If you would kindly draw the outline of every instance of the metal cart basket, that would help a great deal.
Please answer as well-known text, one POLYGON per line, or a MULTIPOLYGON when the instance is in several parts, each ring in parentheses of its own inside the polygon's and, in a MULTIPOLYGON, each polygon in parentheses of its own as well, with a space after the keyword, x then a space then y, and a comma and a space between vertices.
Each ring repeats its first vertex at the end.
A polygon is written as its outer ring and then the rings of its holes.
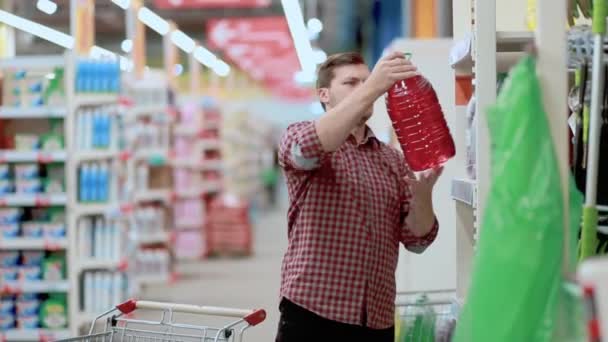
POLYGON ((88 335, 61 340, 56 342, 174 342, 207 342, 214 341, 231 342, 242 341, 244 332, 252 326, 258 325, 266 319, 266 312, 262 310, 248 310, 213 307, 134 300, 129 300, 104 313, 97 316, 91 325, 88 335), (175 313, 230 318, 237 319, 219 328, 202 325, 177 323, 174 316, 175 313), (134 319, 131 314, 138 310, 153 311, 160 317, 155 320, 134 319))

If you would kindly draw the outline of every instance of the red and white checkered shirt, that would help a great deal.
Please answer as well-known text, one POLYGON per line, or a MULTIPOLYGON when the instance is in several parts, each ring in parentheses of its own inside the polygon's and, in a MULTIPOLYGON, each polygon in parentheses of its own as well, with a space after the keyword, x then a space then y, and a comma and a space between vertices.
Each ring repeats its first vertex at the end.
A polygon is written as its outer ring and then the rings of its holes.
POLYGON ((288 213, 288 248, 283 260, 282 271, 281 296, 308 310, 333 321, 366 326, 375 329, 384 329, 394 325, 396 285, 395 277, 400 241, 410 251, 421 253, 434 241, 439 230, 436 219, 433 229, 425 237, 415 237, 407 228, 405 219, 408 215, 411 197, 405 178, 410 172, 401 153, 376 139, 370 129, 363 142, 358 145, 352 135, 337 151, 330 153, 324 152, 313 122, 302 122, 291 125, 281 139, 278 159, 287 179, 290 202, 288 213))

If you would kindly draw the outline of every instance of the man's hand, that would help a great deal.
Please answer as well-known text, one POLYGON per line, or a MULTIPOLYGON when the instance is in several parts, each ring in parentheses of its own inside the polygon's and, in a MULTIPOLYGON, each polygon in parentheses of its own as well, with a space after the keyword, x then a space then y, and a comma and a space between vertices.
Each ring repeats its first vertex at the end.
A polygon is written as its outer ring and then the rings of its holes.
POLYGON ((434 169, 428 170, 421 172, 416 177, 406 177, 412 197, 410 212, 408 219, 408 226, 413 233, 417 236, 426 236, 431 230, 435 221, 435 216, 433 208, 432 194, 433 188, 443 171, 443 167, 439 167, 434 169))
POLYGON ((420 172, 417 176, 413 177, 406 177, 406 180, 409 185, 412 196, 417 199, 426 200, 432 200, 432 190, 438 179, 441 175, 443 171, 443 166, 437 168, 420 172))
POLYGON ((404 54, 400 52, 393 52, 388 54, 379 60, 372 71, 368 79, 366 80, 365 85, 371 87, 378 97, 383 94, 398 81, 418 75, 417 68, 407 59, 406 59, 404 54))

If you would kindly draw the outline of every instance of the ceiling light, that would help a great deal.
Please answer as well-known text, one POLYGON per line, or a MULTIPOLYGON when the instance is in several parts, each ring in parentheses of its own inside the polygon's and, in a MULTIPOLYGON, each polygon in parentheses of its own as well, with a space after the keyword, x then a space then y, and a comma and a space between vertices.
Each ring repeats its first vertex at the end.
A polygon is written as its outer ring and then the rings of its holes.
POLYGON ((149 9, 145 7, 141 7, 138 13, 138 19, 142 22, 147 26, 161 35, 165 35, 169 32, 170 26, 168 22, 149 9))
POLYGON ((194 53, 193 54, 195 59, 202 64, 210 68, 212 68, 216 65, 217 58, 214 54, 207 49, 201 46, 199 46, 194 49, 194 53))
POLYGON ((314 49, 313 52, 314 59, 317 64, 321 64, 325 62, 326 61, 328 56, 327 55, 323 50, 319 49, 314 49))
POLYGON ((41 38, 68 49, 72 49, 74 46, 74 39, 72 36, 37 23, 12 14, 6 11, 0 10, 0 21, 8 25, 41 38))
POLYGON ((37 3, 37 9, 49 15, 51 15, 55 13, 57 9, 57 4, 49 0, 38 0, 37 3))
POLYGON ((187 35, 181 31, 180 30, 176 30, 171 33, 171 40, 174 44, 185 52, 187 53, 191 53, 193 52, 196 45, 195 41, 187 35))
POLYGON ((323 29, 323 23, 317 18, 312 18, 308 20, 307 24, 307 28, 308 32, 312 34, 316 34, 320 33, 323 29))
POLYGON ((308 33, 304 21, 301 8, 298 0, 281 0, 282 5, 285 13, 286 18, 294 43, 295 47, 302 69, 308 72, 314 72, 316 65, 311 44, 308 38, 308 33))
POLYGON ((128 9, 130 4, 130 0, 112 0, 112 2, 113 2, 120 7, 125 10, 127 10, 128 9))
POLYGON ((122 51, 126 53, 130 53, 132 51, 133 45, 133 41, 130 39, 126 39, 122 41, 121 46, 122 51))
POLYGON ((231 70, 230 66, 228 64, 221 60, 217 60, 214 67, 213 68, 214 72, 216 72, 219 76, 224 77, 228 76, 231 70))

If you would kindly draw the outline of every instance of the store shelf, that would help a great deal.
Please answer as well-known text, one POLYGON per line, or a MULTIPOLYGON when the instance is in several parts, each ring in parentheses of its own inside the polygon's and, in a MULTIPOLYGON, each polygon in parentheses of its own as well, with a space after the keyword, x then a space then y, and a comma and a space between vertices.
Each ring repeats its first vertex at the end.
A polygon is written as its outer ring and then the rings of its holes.
POLYGON ((469 205, 471 206, 475 206, 476 200, 476 183, 474 180, 460 179, 453 179, 452 182, 451 194, 453 199, 469 205))
POLYGON ((121 153, 115 150, 94 150, 92 151, 83 151, 75 153, 75 158, 78 162, 85 161, 90 161, 103 160, 115 158, 121 153))
POLYGON ((65 56, 61 55, 38 55, 36 56, 21 56, 13 58, 4 58, 0 59, 0 69, 14 70, 27 69, 38 69, 51 70, 52 68, 65 66, 66 60, 65 56))
POLYGON ((0 238, 0 249, 5 250, 59 250, 67 248, 68 242, 66 238, 58 239, 30 238, 19 237, 19 238, 6 239, 0 238))
POLYGON ((4 195, 0 200, 0 207, 7 206, 34 206, 38 207, 51 206, 64 206, 67 202, 67 198, 66 194, 49 194, 51 195, 43 194, 11 194, 9 195, 4 195))
POLYGON ((12 329, 6 331, 0 332, 0 341, 21 342, 44 341, 51 341, 65 339, 71 337, 69 329, 59 330, 37 329, 12 329))
POLYGON ((77 93, 75 96, 75 107, 92 106, 110 104, 117 104, 119 99, 118 94, 108 93, 109 94, 81 93, 77 93))
POLYGON ((169 233, 162 231, 164 232, 160 232, 152 234, 145 234, 147 235, 140 234, 138 237, 138 243, 141 245, 163 244, 170 242, 170 237, 169 233))
POLYGON ((136 118, 150 116, 158 114, 165 114, 169 111, 166 104, 155 104, 153 105, 137 105, 131 108, 127 112, 127 116, 130 118, 136 118))
POLYGON ((56 118, 64 118, 67 114, 67 109, 63 107, 48 107, 44 106, 42 107, 31 107, 27 108, 15 107, 0 107, 0 119, 33 119, 56 118))
POLYGON ((203 227, 204 226, 204 222, 200 221, 191 221, 189 222, 185 221, 181 221, 179 222, 178 222, 174 225, 177 230, 182 230, 199 229, 203 227))
POLYGON ((497 31, 496 34, 496 43, 498 52, 519 52, 524 51, 527 45, 534 42, 534 32, 520 31, 497 31))
POLYGON ((64 292, 68 292, 70 287, 68 280, 64 281, 60 281, 56 282, 48 281, 20 281, 4 282, 0 282, 0 292, 12 294, 27 293, 41 293, 64 292))
POLYGON ((222 147, 222 143, 220 139, 211 139, 207 138, 205 139, 201 139, 198 143, 197 141, 197 146, 203 150, 212 150, 219 149, 222 147))
POLYGON ((126 268, 127 264, 127 260, 119 260, 87 259, 83 259, 78 262, 78 268, 81 272, 88 270, 113 270, 122 269, 126 268))
POLYGON ((168 202, 171 198, 171 191, 168 189, 160 189, 156 190, 137 191, 135 194, 135 201, 139 203, 146 202, 161 201, 168 202))
POLYGON ((91 204, 77 204, 73 210, 76 214, 77 217, 97 215, 111 216, 120 212, 119 208, 116 204, 110 203, 93 203, 91 204))
POLYGON ((169 150, 160 148, 158 149, 145 149, 135 152, 135 160, 146 160, 149 164, 154 165, 166 165, 169 160, 169 150))
POLYGON ((224 166, 223 160, 205 160, 199 161, 187 159, 174 159, 171 163, 174 167, 179 168, 186 168, 200 170, 217 171, 221 171, 224 166))
POLYGON ((0 150, 0 162, 16 163, 29 162, 51 163, 52 162, 65 162, 67 155, 65 151, 26 151, 4 150, 0 150))

